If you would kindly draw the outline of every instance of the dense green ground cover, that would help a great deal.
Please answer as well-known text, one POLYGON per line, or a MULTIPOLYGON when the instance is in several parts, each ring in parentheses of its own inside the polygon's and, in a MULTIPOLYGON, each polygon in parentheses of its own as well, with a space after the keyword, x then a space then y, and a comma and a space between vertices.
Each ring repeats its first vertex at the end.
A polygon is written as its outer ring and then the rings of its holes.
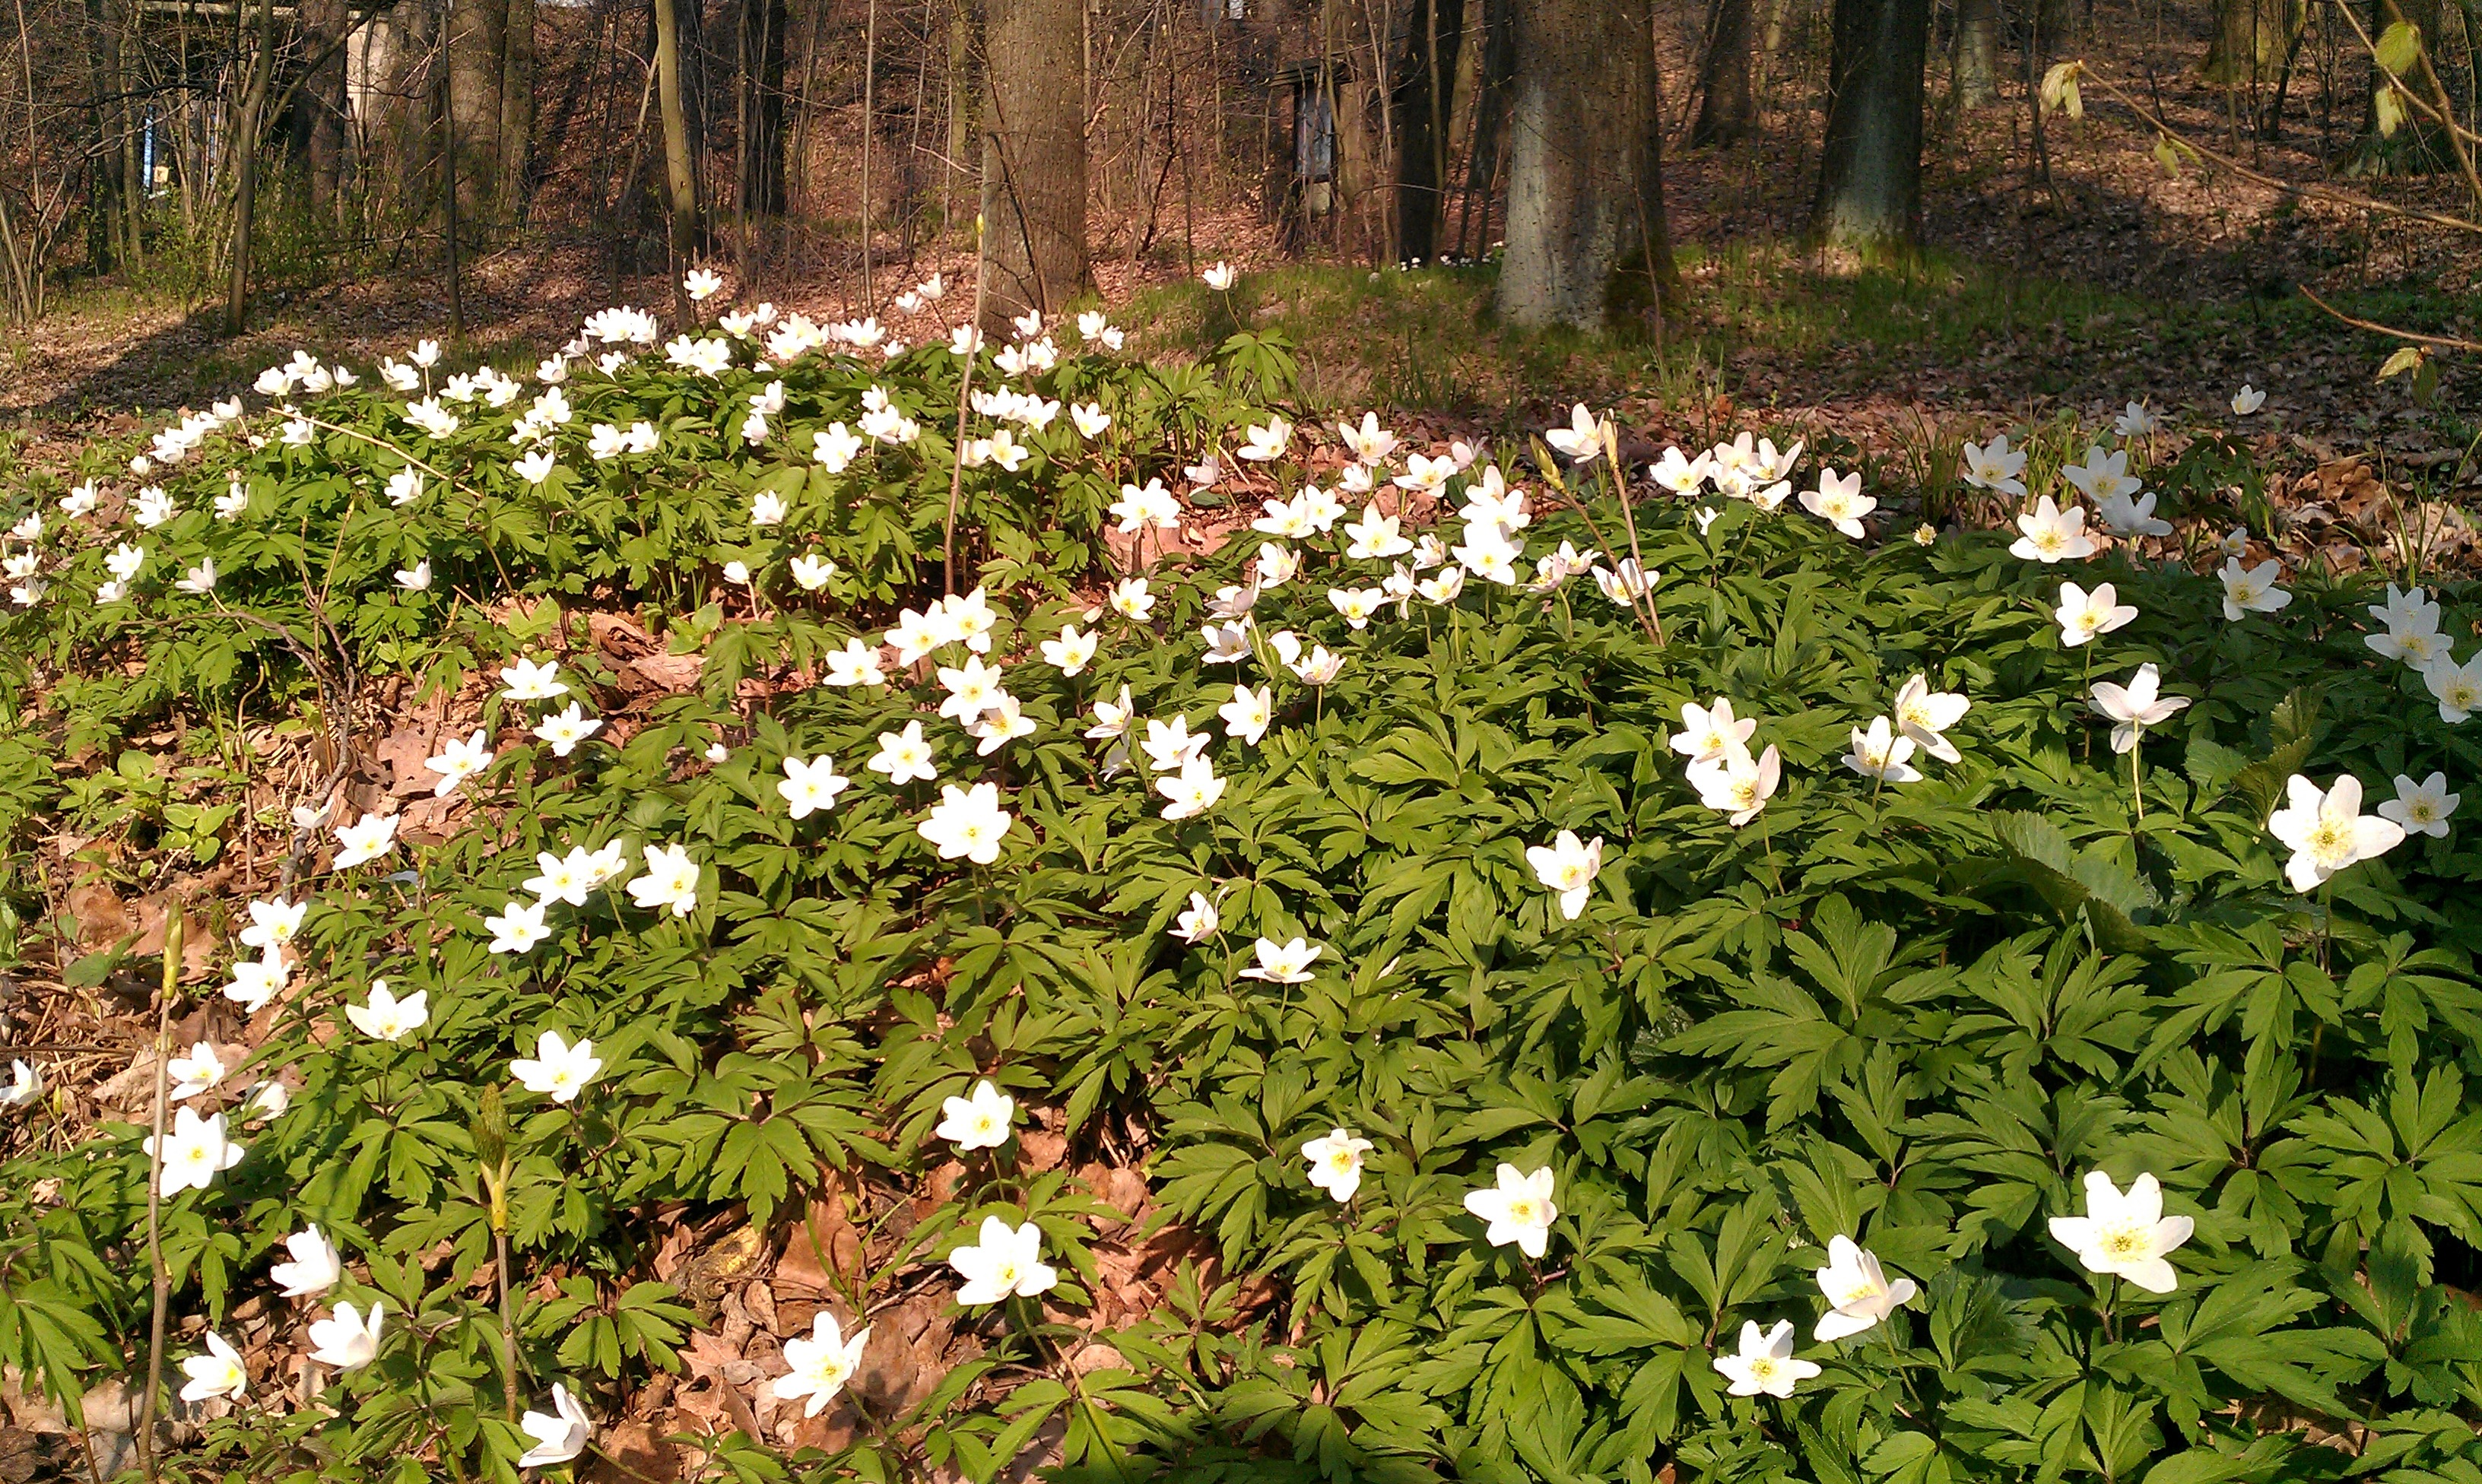
MULTIPOLYGON (((962 1159, 933 1215, 841 1270, 840 1341, 908 1289, 952 1286, 984 1347, 904 1415, 872 1415, 834 1456, 723 1448, 719 1477, 990 1478, 1057 1418, 1062 1476, 1288 1479, 2482 1479, 2482 1322, 2464 1296, 2482 1234, 2482 1128, 2462 1084, 2482 1048, 2471 850, 2452 820, 2299 890, 2270 824, 2291 779, 2473 777, 2474 750, 2412 666, 2377 652, 2369 585, 2292 573, 2281 610, 2232 609, 2214 576, 2127 548, 2046 563, 1986 532, 1858 543, 1792 502, 1614 492, 1607 457, 1450 461, 1373 458, 1439 493, 1438 518, 1390 530, 1357 494, 1297 500, 1206 556, 1143 532, 1164 561, 1101 603, 1104 527, 1214 450, 1289 494, 1307 478, 1266 408, 1290 385, 1282 344, 1246 337, 1177 372, 1096 352, 973 376, 1061 405, 980 404, 977 464, 955 476, 962 356, 728 345, 568 374, 555 425, 535 384, 407 417, 408 393, 282 388, 297 413, 251 408, 154 471, 175 512, 139 530, 141 478, 14 497, 29 600, 7 611, 0 820, 20 848, 63 820, 156 861, 212 856, 227 835, 129 742, 173 711, 210 737, 274 718, 350 735, 376 682, 403 674, 481 699, 481 739, 436 768, 470 805, 443 840, 399 840, 305 796, 299 881, 225 956, 255 1057, 182 1103, 160 1220, 174 1310, 224 1334, 247 1304, 330 1384, 305 1405, 259 1356, 171 1373, 239 1393, 174 1467, 198 1477, 511 1477, 559 1383, 598 1424, 684 1343, 692 1315, 649 1272, 647 1211, 735 1209, 781 1233, 820 1184, 891 1191, 962 1159), (1129 1368, 1076 1366, 1111 1211, 948 1106, 985 1080, 1091 1153, 1143 1129, 1157 1217, 1207 1233, 1222 1256, 1149 1316, 1103 1335, 1129 1368), (585 612, 630 612, 705 664, 699 691, 578 740, 613 694, 585 612), (1692 775, 1696 723, 1725 698, 1779 769, 1737 825, 1692 775), (2118 754, 2092 690, 2149 665, 2188 704, 2118 754), (2172 1227, 2080 1233, 2096 1173, 2159 1182, 2172 1227), (1914 676, 1945 697, 1903 767, 1852 767, 1914 676), (341 1277, 280 1298, 268 1267, 311 1224, 342 1249, 341 1277), (1839 1237, 1875 1253, 1888 1288, 1840 1290, 1835 1339, 1816 1272, 1839 1237), (2068 644, 2061 585, 2111 583, 2132 618, 2068 644), (369 1352, 333 1325, 344 1303, 388 1315, 369 1352), (989 1219, 1037 1245, 1003 1273, 989 1219), (1660 574, 1644 603, 1615 574, 1623 557, 1660 574), (939 605, 952 508, 964 578, 939 605), (1781 1320, 1791 1364, 1749 1346, 1781 1320), (654 448, 595 457, 644 422, 654 448)), ((0 1352, 63 1394, 145 1366, 150 1309, 145 1129, 112 1125, 0 1175, 0 1352)), ((794 1354, 792 1400, 856 1401, 826 1349, 794 1354)))

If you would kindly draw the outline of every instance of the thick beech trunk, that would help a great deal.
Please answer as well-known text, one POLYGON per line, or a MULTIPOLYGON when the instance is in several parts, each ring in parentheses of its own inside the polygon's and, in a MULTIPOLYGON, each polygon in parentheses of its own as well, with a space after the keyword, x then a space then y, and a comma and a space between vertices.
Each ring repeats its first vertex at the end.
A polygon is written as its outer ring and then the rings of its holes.
POLYGON ((1633 260, 1657 282, 1672 278, 1661 195, 1658 95, 1650 0, 1519 0, 1515 8, 1517 72, 1510 123, 1511 152, 1506 254, 1496 296, 1500 313, 1518 325, 1599 325, 1609 317, 1624 266, 1633 260))
POLYGON ((681 29, 674 0, 652 0, 657 91, 664 147, 670 245, 676 314, 687 321, 690 307, 679 281, 696 257, 699 230, 696 175, 684 96, 681 29))
POLYGON ((1083 9, 1081 0, 990 0, 987 13, 987 57, 982 195, 986 270, 986 329, 1004 329, 1007 319, 1032 306, 1053 314, 1089 283, 1083 9))
POLYGON ((2207 81, 2245 90, 2272 84, 2281 70, 2291 37, 2295 0, 2216 0, 2215 32, 2200 72, 2207 81))
POLYGON ((1996 102, 2001 37, 2001 25, 1997 0, 1959 0, 1953 52, 1953 86, 1957 104, 1967 109, 1988 107, 1996 102))
POLYGON ((458 214, 469 226, 497 218, 504 54, 506 39, 507 0, 455 0, 447 44, 451 109, 450 125, 455 133, 454 154, 458 169, 458 214))
POLYGON ((1830 104, 1822 148, 1822 170, 1813 215, 1812 230, 1826 245, 1869 253, 1908 249, 1918 240, 1924 72, 1929 13, 1928 0, 1835 0, 1833 16, 1830 104))
POLYGON ((302 139, 313 209, 332 219, 341 208, 347 123, 346 107, 347 59, 343 42, 351 20, 344 0, 301 0, 298 10, 306 67, 296 105, 302 119, 302 139))
POLYGON ((530 194, 536 114, 536 0, 505 0, 505 18, 500 83, 496 194, 506 215, 515 221, 525 217, 530 194))
POLYGON ((1756 118, 1753 75, 1753 0, 1714 0, 1710 10, 1708 45, 1701 79, 1702 97, 1700 110, 1689 139, 1693 145, 1728 145, 1744 136, 1756 118))
POLYGON ((1414 0, 1404 66, 1395 95, 1395 115, 1398 243, 1404 259, 1428 261, 1437 257, 1442 217, 1451 86, 1457 72, 1465 17, 1465 0, 1414 0))

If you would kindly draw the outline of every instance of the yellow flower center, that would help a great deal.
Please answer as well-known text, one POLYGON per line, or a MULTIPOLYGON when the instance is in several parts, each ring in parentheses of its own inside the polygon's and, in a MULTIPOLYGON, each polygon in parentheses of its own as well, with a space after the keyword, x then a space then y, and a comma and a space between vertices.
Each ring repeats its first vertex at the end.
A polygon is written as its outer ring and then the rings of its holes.
POLYGON ((2351 831, 2335 822, 2322 820, 2308 836, 2307 849, 2318 862, 2340 864, 2353 854, 2351 831))

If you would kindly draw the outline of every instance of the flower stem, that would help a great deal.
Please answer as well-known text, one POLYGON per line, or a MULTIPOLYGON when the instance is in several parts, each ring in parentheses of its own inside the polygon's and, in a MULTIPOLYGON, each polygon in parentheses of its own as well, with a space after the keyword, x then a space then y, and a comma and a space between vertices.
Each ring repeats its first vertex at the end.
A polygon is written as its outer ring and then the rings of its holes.
POLYGON ((2130 751, 2131 763, 2132 795, 2134 803, 2135 821, 2143 823, 2144 812, 2140 757, 2142 746, 2142 729, 2132 731, 2130 751))

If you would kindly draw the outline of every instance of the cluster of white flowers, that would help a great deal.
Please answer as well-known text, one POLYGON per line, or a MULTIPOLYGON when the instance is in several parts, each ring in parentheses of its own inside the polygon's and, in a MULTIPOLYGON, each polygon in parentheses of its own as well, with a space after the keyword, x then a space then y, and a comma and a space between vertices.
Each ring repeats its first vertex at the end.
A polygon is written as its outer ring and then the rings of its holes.
MULTIPOLYGON (((1472 446, 1415 452, 1368 413, 1334 427, 1351 458, 1333 483, 1260 498, 1251 576, 1209 603, 1200 664, 1237 666, 1219 735, 1186 716, 1146 716, 1126 687, 1091 704, 1104 778, 1138 766, 1166 821, 1206 816, 1228 794, 1209 749, 1259 747, 1278 719, 1277 670, 1314 690, 1336 683, 1349 658, 1253 616, 1261 594, 1300 579, 1314 542, 1369 570, 1325 589, 1326 604, 1355 635, 1421 602, 1453 607, 1469 581, 1550 595, 1586 573, 1613 605, 1635 607, 1663 574, 1566 542, 1525 567, 1529 498, 1472 446), (1408 522, 1480 463, 1463 489, 1455 535, 1409 531, 1408 522)), ((858 636, 825 659, 826 685, 877 687, 926 663, 940 693, 936 710, 987 758, 1038 730, 992 653, 1002 618, 981 587, 903 612, 876 645, 858 636)), ((2459 800, 2437 771, 2364 819, 2356 778, 2323 791, 2297 775, 2268 827, 2293 852, 2285 875, 2302 892, 2419 832, 2442 836, 2459 800)), ((913 829, 941 860, 993 866, 1017 822, 997 779, 947 781, 923 717, 910 718, 863 765, 891 790, 937 782, 913 829)), ((2053 1218, 2050 1231, 2090 1270, 2165 1293, 2177 1284, 2166 1256, 2190 1236, 2188 1217, 2166 1217, 2151 1174, 2124 1194, 2099 1171, 2087 1177, 2087 1215, 2053 1218)), ((1720 696, 1684 703, 1671 744, 1702 803, 1740 828, 1759 818, 1783 782, 1778 746, 1751 750, 1760 721, 1720 696)), ((164 1193, 207 1189, 246 1155, 230 1122, 278 1117, 289 1095, 279 1080, 258 1083, 232 1115, 191 1107, 229 1076, 223 1050, 201 1041, 169 1066, 176 1108, 161 1151, 164 1193)), ((606 376, 663 339, 653 315, 620 306, 589 316, 580 338, 536 370, 542 388, 512 430, 513 469, 535 485, 554 472, 556 441, 576 418, 561 383, 599 345, 606 376)), ((703 378, 723 376, 762 329, 775 365, 828 347, 903 352, 874 317, 823 325, 762 303, 662 343, 666 363, 703 378)), ((1919 780, 1915 757, 1962 761, 1952 736, 1972 704, 1916 672, 1896 690, 1888 713, 1853 729, 1844 767, 1881 786, 1919 780)), ((630 845, 617 839, 536 854, 528 894, 483 919, 491 953, 522 958, 552 936, 550 914, 629 875, 630 845)), ((1644 472, 1672 495, 1782 508, 1806 448, 1742 434, 1693 455, 1670 447, 1644 472)), ((945 1257, 966 1306, 1039 1298, 1059 1285, 1039 1223, 991 1216, 945 1257)), ((2428 594, 2390 589, 2370 649, 2418 668, 2450 723, 2482 709, 2482 654, 2458 666, 2428 594)), ((463 426, 457 405, 513 406, 526 385, 488 367, 431 385, 440 348, 429 340, 380 369, 406 424, 442 440, 463 426)), ((1829 1343, 1871 1330, 1916 1295, 1849 1237, 1835 1236, 1816 1278, 1829 1305, 1814 1337, 1829 1343)), ((1492 1183, 1463 1197, 1488 1241, 1543 1260, 1557 1214, 1554 1169, 1497 1164, 1492 1183)), ((224 995, 254 1014, 289 986, 307 901, 253 901, 224 995)), ((870 1338, 823 1311, 810 1337, 788 1340, 773 1393, 816 1415, 849 1384, 870 1338)), ((1017 472, 1036 455, 1017 434, 1049 429, 1065 403, 1004 381, 973 390, 968 406, 989 425, 958 448, 961 464, 1017 472)), ((2125 449, 2095 447, 2060 472, 2112 537, 2169 534, 2125 449)), ((1716 1365, 1735 1394, 1785 1396, 1821 1367, 1794 1357, 1794 1325, 1750 1323, 1716 1365)), ((885 386, 869 386, 855 418, 812 432, 810 455, 834 475, 874 448, 913 444, 922 428, 885 386)), ((604 1073, 593 1040, 546 1028, 508 1072, 523 1090, 569 1105, 604 1073)), ((1605 840, 1564 828, 1522 857, 1568 921, 1583 914, 1604 864, 1605 840)), ((2184 707, 2150 663, 2126 684, 2095 683, 2090 700, 2124 754, 2184 707)), ((626 892, 638 909, 688 918, 700 908, 703 868, 684 845, 645 844, 626 892)), ((2086 507, 2044 496, 2018 517, 2014 556, 2048 565, 2096 556, 2086 507)), ((1003 1149, 1012 1138, 1017 1105, 987 1079, 945 1102, 936 1134, 964 1154, 1003 1149)), ((378 1355, 383 1309, 341 1302, 309 1327, 312 1360, 347 1370, 378 1355)), ((1341 1205, 1355 1200, 1376 1143, 1339 1126, 1301 1145, 1310 1184, 1341 1205)), ((341 1015, 361 1035, 392 1044, 430 1024, 428 994, 375 980, 341 1015)), ((342 1282, 343 1256, 315 1226, 292 1235, 270 1276, 286 1298, 319 1298, 342 1282)), ((776 790, 792 820, 833 812, 853 782, 829 755, 780 757, 776 790)), ((593 1426, 566 1387, 554 1387, 552 1414, 527 1413, 528 1467, 568 1462, 582 1452, 593 1426)), ((2081 645, 2136 618, 2110 586, 2069 583, 2054 611, 2064 645, 2081 645)), ((1822 466, 1800 507, 1855 540, 1877 507, 1858 474, 1822 466)), ((1330 949, 1298 936, 1256 938, 1237 978, 1288 987, 1310 982, 1330 949)), ((1122 484, 1109 511, 1123 534, 1179 532, 1184 507, 1160 478, 1122 484)), ((2276 560, 2244 567, 2245 536, 2219 572, 2229 620, 2288 604, 2276 560)), ((1003 378, 1026 379, 1054 370, 1061 355, 1039 312, 1028 312, 990 361, 1003 378)), ((189 1400, 244 1397, 250 1379, 237 1352, 211 1333, 205 1354, 183 1362, 189 1400)), ((1963 448, 1967 484, 2022 498, 2027 455, 2003 436, 1963 448)), ((165 429, 134 472, 181 463, 242 414, 237 402, 165 429)), ((397 848, 399 819, 367 813, 334 826, 337 872, 382 861, 397 848)), ((1620 456, 1616 429, 1581 404, 1544 441, 1579 466, 1620 456)), ((1043 664, 1071 679, 1087 672, 1102 641, 1100 607, 1032 646, 1043 664)), ((481 727, 426 761, 442 799, 489 773, 497 754, 481 727)), ((499 671, 498 700, 526 706, 570 695, 557 663, 521 657, 499 671)), ((256 382, 272 400, 354 385, 353 374, 298 352, 256 382)), ((19 607, 42 598, 40 512, 8 534, 28 549, 0 556, 19 607)), ((588 428, 584 452, 597 462, 656 453, 664 434, 642 421, 588 428)), ((535 714, 529 732, 564 758, 604 725, 571 699, 562 712, 535 714)), ((1300 430, 1270 413, 1228 455, 1247 467, 1290 456, 1300 430)), ((748 446, 775 437, 787 402, 783 380, 749 395, 736 429, 748 446)), ((124 539, 106 558, 101 602, 120 601, 147 569, 148 548, 124 539)), ((1131 625, 1150 625, 1158 599, 1143 575, 1117 582, 1105 607, 1131 625)), ((1222 934, 1218 899, 1191 891, 1174 934, 1195 946, 1222 934)), ((130 524, 151 532, 179 513, 169 492, 148 484, 130 499, 130 524)), ((748 524, 775 531, 794 516, 784 494, 753 494, 748 524)), ((820 591, 838 570, 814 550, 789 563, 801 588, 820 591)), ((1080 342, 1119 351, 1124 334, 1096 311, 1076 319, 1080 342)), ((1081 439, 1099 438, 1114 423, 1099 402, 1065 407, 1081 439)), ((946 293, 937 274, 892 301, 898 314, 927 313, 946 293)), ((2152 436, 2161 419, 2132 403, 2115 423, 2124 440, 2152 436)), ((392 505, 422 498, 422 471, 409 464, 385 481, 392 505)), ((40 1076, 19 1061, 0 1105, 40 1097, 40 1076)), ((221 520, 247 513, 251 492, 237 475, 214 509, 221 520)), ((725 291, 722 276, 699 268, 683 283, 699 303, 725 291)), ((87 483, 60 503, 71 520, 92 514, 100 491, 87 483)), ((1228 477, 1220 453, 1187 471, 1194 490, 1228 477)), ((218 582, 210 560, 171 585, 204 596, 218 582)), ((282 404, 288 444, 312 441, 317 426, 282 404)), ((980 330, 962 325, 947 339, 958 356, 983 352, 980 330)), ((395 573, 401 590, 429 590, 429 560, 395 573)), ((1204 281, 1228 291, 1234 272, 1217 263, 1204 281)), ((2264 401, 2246 386, 2232 407, 2245 416, 2264 401)))

